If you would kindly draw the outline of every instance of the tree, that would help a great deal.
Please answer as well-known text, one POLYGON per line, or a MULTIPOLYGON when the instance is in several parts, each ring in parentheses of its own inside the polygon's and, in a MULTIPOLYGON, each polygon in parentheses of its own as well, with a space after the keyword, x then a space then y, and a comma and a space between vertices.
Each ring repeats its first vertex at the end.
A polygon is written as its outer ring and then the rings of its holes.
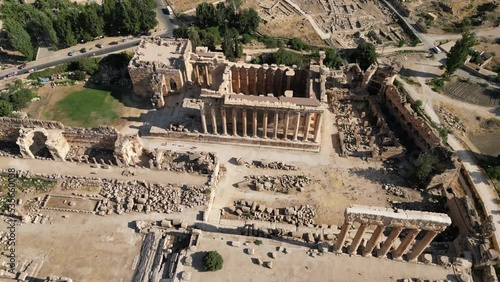
POLYGON ((247 8, 249 9, 243 9, 239 14, 239 25, 238 30, 240 34, 250 34, 256 31, 257 31, 260 22, 260 18, 257 11, 256 10, 252 8, 247 8))
POLYGON ((377 59, 378 55, 376 52, 375 46, 371 43, 363 42, 359 44, 355 50, 354 55, 355 61, 360 65, 361 69, 365 70, 373 64, 377 62, 377 59))
POLYGON ((4 24, 4 28, 7 34, 7 36, 12 47, 20 52, 25 56, 27 60, 34 60, 34 49, 31 40, 30 36, 21 24, 15 19, 9 19, 5 19, 4 24))
POLYGON ((84 71, 80 70, 76 70, 74 73, 74 78, 77 80, 81 81, 85 80, 86 76, 86 73, 84 71))
POLYGON ((11 104, 14 110, 18 111, 28 106, 28 104, 35 96, 31 90, 26 88, 23 88, 10 95, 9 99, 11 104))
POLYGON ((215 8, 211 3, 207 3, 206 2, 199 4, 196 8, 196 16, 198 20, 200 27, 205 28, 213 26, 215 26, 216 22, 216 19, 215 8))
POLYGON ((338 68, 343 65, 343 61, 342 59, 335 50, 336 49, 330 48, 325 53, 326 56, 325 57, 324 62, 323 60, 324 65, 330 68, 338 68))
POLYGON ((222 49, 224 53, 225 56, 230 60, 232 60, 241 56, 242 54, 242 49, 241 44, 238 39, 239 35, 237 30, 233 28, 230 28, 225 32, 224 37, 222 44, 222 49))
POLYGON ((57 16, 56 20, 54 22, 54 27, 56 32, 59 39, 59 48, 66 48, 77 44, 77 40, 75 36, 73 31, 72 24, 74 14, 69 12, 61 11, 57 16))
POLYGON ((469 31, 467 31, 462 34, 462 38, 456 42, 454 46, 449 50, 451 51, 447 54, 447 58, 445 66, 445 76, 449 76, 453 74, 458 68, 464 64, 466 60, 469 53, 470 48, 476 44, 476 40, 474 34, 469 31))
POLYGON ((221 255, 216 251, 210 251, 204 256, 203 261, 205 269, 205 270, 210 271, 216 271, 222 269, 223 265, 223 259, 221 255))
POLYGON ((302 41, 302 39, 298 38, 294 38, 290 40, 288 44, 289 44, 291 49, 299 51, 303 50, 307 48, 307 44, 302 41))
POLYGON ((180 23, 179 27, 174 29, 173 32, 174 39, 175 38, 189 38, 189 28, 184 22, 180 23))
POLYGON ((281 48, 273 54, 273 63, 277 64, 292 65, 301 65, 302 63, 302 57, 301 55, 291 51, 286 50, 282 48, 281 48))
POLYGON ((11 104, 7 101, 3 100, 0 100, 0 116, 2 117, 9 116, 13 110, 13 108, 11 104))
POLYGON ((428 153, 420 153, 420 154, 416 161, 416 166, 415 170, 414 175, 419 185, 424 185, 432 172, 434 170, 437 163, 438 162, 437 157, 428 153))

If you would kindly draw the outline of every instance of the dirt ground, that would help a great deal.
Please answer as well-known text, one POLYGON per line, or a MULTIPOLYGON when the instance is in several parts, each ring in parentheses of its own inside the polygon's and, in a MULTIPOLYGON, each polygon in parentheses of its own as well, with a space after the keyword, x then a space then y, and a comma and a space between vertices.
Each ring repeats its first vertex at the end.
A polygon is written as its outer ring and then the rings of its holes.
POLYGON ((478 45, 474 46, 475 49, 479 51, 486 51, 490 53, 494 53, 495 55, 492 59, 485 67, 487 69, 493 71, 500 72, 500 44, 484 42, 483 42, 478 45))
MULTIPOLYGON (((306 204, 313 205, 318 213, 314 221, 321 224, 336 225, 342 224, 345 208, 352 204, 356 204, 389 207, 389 200, 405 202, 410 200, 386 194, 382 187, 382 183, 405 184, 404 180, 393 174, 382 175, 381 164, 372 162, 366 167, 359 159, 349 158, 353 166, 362 165, 360 169, 352 170, 348 168, 335 168, 335 166, 309 166, 297 164, 300 170, 294 171, 286 171, 254 168, 248 168, 244 166, 227 165, 227 174, 221 179, 217 196, 214 202, 214 208, 220 208, 232 206, 235 200, 241 200, 256 201, 269 207, 280 208, 306 204), (244 180, 244 176, 251 175, 259 175, 276 176, 285 174, 290 175, 304 175, 312 179, 312 183, 301 192, 292 190, 287 194, 269 191, 256 191, 246 187, 234 187, 234 184, 244 180)), ((418 192, 409 188, 401 188, 407 191, 412 201, 422 200, 418 192)))
MULTIPOLYGON (((428 29, 428 33, 444 33, 442 28, 448 25, 452 22, 459 22, 466 18, 470 17, 476 14, 477 10, 476 11, 477 6, 486 3, 493 1, 487 0, 449 0, 445 3, 449 3, 453 10, 453 13, 447 13, 433 5, 437 1, 428 0, 417 0, 413 1, 406 1, 405 5, 411 12, 411 18, 416 21, 419 19, 418 14, 432 12, 438 17, 428 29)), ((487 23, 479 28, 482 28, 492 26, 495 21, 491 20, 486 22, 487 23)), ((490 18, 495 18, 495 13, 492 11, 490 18)), ((497 14, 498 12, 499 8, 497 8, 497 14)))
MULTIPOLYGON (((83 84, 77 84, 73 86, 55 86, 53 89, 48 83, 36 90, 36 94, 40 96, 40 100, 31 102, 29 106, 25 111, 31 118, 40 119, 47 119, 47 113, 49 113, 55 109, 57 103, 69 94, 73 92, 81 90, 84 88, 83 84)), ((118 129, 122 129, 128 126, 128 120, 133 119, 138 119, 142 113, 146 112, 146 110, 142 110, 134 106, 137 103, 133 101, 127 93, 122 98, 119 108, 115 109, 121 118, 117 119, 111 124, 107 124, 115 127, 118 129)), ((64 119, 60 121, 64 123, 64 119)))
POLYGON ((168 0, 165 2, 168 2, 171 7, 175 12, 176 13, 181 13, 196 8, 196 6, 204 2, 213 3, 218 1, 197 0, 192 0, 188 1, 184 0, 168 0))
POLYGON ((262 20, 266 22, 266 23, 261 22, 259 26, 259 31, 263 34, 271 36, 280 37, 291 38, 295 37, 303 39, 306 42, 317 45, 325 45, 324 41, 320 38, 306 18, 298 13, 291 13, 290 15, 278 14, 271 16, 269 14, 265 13, 263 7, 271 7, 276 1, 264 0, 266 1, 245 1, 242 6, 245 8, 251 7, 257 10, 262 20))
POLYGON ((288 282, 297 281, 337 281, 341 282, 354 281, 397 281, 410 278, 418 278, 432 281, 450 279, 454 281, 452 269, 428 265, 394 261, 376 258, 370 258, 354 256, 338 256, 331 253, 314 257, 308 256, 306 248, 282 242, 263 239, 263 244, 258 246, 250 242, 248 246, 237 247, 229 246, 229 241, 239 241, 243 243, 247 240, 247 237, 210 233, 204 232, 196 252, 192 254, 193 262, 192 267, 182 266, 183 270, 191 273, 191 281, 271 281, 275 282, 284 281, 288 282), (211 272, 202 271, 202 263, 203 252, 217 250, 225 260, 222 270, 211 272), (257 258, 264 262, 272 262, 272 269, 257 265, 257 258), (277 251, 277 247, 283 247, 290 250, 289 254, 277 251), (245 253, 245 248, 253 248, 256 252, 252 255, 245 253), (275 259, 270 257, 271 251, 277 255, 275 259))

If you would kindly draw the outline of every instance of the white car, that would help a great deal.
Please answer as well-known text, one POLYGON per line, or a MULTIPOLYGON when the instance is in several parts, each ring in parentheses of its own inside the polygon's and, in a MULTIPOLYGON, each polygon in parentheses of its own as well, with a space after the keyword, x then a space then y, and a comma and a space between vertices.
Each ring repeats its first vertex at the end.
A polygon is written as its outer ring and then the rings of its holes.
POLYGON ((433 51, 437 54, 441 53, 441 49, 440 48, 436 46, 437 47, 433 47, 433 51))

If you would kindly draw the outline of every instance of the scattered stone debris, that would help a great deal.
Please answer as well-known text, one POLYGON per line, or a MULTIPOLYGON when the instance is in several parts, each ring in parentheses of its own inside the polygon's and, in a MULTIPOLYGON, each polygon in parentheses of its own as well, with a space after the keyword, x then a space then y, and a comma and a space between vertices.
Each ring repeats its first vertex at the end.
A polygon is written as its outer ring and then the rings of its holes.
POLYGON ((409 197, 409 196, 406 191, 402 188, 395 185, 389 184, 385 184, 381 186, 385 191, 386 189, 386 193, 392 195, 399 197, 408 199, 409 197))
POLYGON ((235 206, 230 208, 226 209, 229 213, 234 214, 242 218, 245 218, 257 220, 277 222, 286 222, 291 224, 309 226, 315 224, 313 219, 316 215, 316 211, 312 206, 308 205, 295 206, 287 208, 274 208, 266 207, 265 205, 243 200, 235 201, 235 206))
POLYGON ((445 124, 446 128, 459 130, 460 131, 465 133, 467 130, 463 123, 461 122, 459 117, 456 116, 449 111, 445 108, 441 107, 437 110, 441 117, 441 118, 445 124))
POLYGON ((253 165, 258 168, 264 168, 280 170, 288 170, 286 171, 293 170, 293 171, 297 170, 297 167, 293 165, 282 163, 284 162, 279 162, 275 161, 273 162, 269 162, 262 160, 260 161, 253 161, 253 165))
POLYGON ((312 182, 312 180, 304 175, 284 175, 278 176, 256 175, 252 175, 248 176, 245 176, 245 182, 249 181, 250 186, 254 189, 258 191, 266 190, 271 191, 283 193, 288 193, 292 189, 298 189, 298 191, 303 191, 304 188, 312 182))
POLYGON ((156 149, 151 153, 153 156, 150 166, 161 170, 165 170, 177 172, 183 172, 192 173, 197 172, 201 174, 209 174, 213 172, 217 163, 217 158, 214 153, 204 152, 176 152, 169 150, 156 149))

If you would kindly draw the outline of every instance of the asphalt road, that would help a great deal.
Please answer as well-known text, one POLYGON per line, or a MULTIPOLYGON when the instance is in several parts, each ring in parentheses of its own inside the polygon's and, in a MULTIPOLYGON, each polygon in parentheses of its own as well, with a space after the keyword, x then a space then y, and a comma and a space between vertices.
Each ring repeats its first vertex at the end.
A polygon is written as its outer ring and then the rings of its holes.
MULTIPOLYGON (((9 72, 17 71, 17 75, 26 74, 28 70, 34 68, 37 70, 41 70, 77 60, 84 57, 96 56, 100 56, 112 53, 130 48, 139 44, 141 39, 139 38, 134 38, 124 42, 120 42, 116 45, 106 45, 101 49, 95 48, 90 52, 85 53, 75 52, 73 56, 68 56, 67 58, 55 60, 50 62, 37 64, 36 61, 31 62, 28 67, 21 70, 15 69, 11 69, 9 72)), ((168 15, 164 14, 162 9, 166 7, 167 5, 164 0, 156 0, 157 6, 156 11, 157 15, 157 19, 159 22, 158 31, 152 34, 163 37, 171 37, 173 29, 176 28, 174 15, 168 15)), ((0 80, 6 79, 7 75, 0 76, 0 80)), ((78 46, 75 46, 75 50, 79 50, 78 46)))
MULTIPOLYGON (((40 70, 52 67, 77 60, 81 58, 86 57, 105 55, 111 53, 127 49, 139 44, 141 39, 135 38, 123 43, 119 43, 118 45, 112 45, 108 47, 101 49, 91 50, 94 52, 81 53, 77 51, 73 56, 69 56, 66 58, 53 61, 47 63, 37 64, 30 64, 30 66, 23 69, 17 71, 17 75, 28 73, 28 70, 32 68, 36 68, 36 70, 40 70)), ((7 76, 1 76, 0 79, 3 79, 7 76)))

